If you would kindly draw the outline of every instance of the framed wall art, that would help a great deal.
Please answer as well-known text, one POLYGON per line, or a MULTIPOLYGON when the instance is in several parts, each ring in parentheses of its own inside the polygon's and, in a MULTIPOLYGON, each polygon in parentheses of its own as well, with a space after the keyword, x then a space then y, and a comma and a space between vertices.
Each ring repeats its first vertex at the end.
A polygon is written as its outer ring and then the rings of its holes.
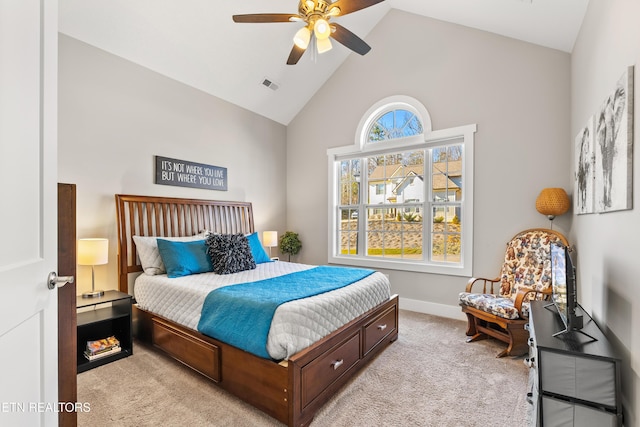
POLYGON ((594 187, 595 173, 594 132, 594 118, 592 115, 587 122, 587 125, 580 130, 575 138, 575 167, 574 204, 574 213, 579 214, 589 214, 594 212, 594 187))
POLYGON ((601 106, 594 118, 595 192, 595 211, 600 212, 608 212, 632 209, 633 135, 633 112, 634 68, 630 66, 619 79, 614 89, 601 106))

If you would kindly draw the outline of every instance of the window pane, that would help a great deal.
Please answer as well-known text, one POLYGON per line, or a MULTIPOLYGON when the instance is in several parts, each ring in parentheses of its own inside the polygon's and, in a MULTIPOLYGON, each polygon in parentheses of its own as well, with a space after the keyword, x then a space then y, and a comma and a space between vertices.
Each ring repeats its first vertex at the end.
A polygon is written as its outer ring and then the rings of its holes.
POLYGON ((423 251, 422 250, 422 224, 418 223, 420 230, 419 232, 404 232, 404 258, 421 259, 423 251))
POLYGON ((369 204, 412 203, 421 203, 424 198, 424 150, 416 150, 407 152, 390 154, 383 156, 375 156, 368 159, 368 186, 366 198, 369 204))
POLYGON ((357 205, 359 202, 360 180, 360 159, 353 159, 351 160, 344 160, 340 162, 339 173, 339 205, 357 205))
POLYGON ((368 158, 367 162, 368 166, 368 174, 367 178, 368 188, 368 192, 366 195, 367 203, 372 204, 383 204, 387 199, 387 193, 389 186, 389 182, 387 178, 387 168, 385 160, 385 156, 376 156, 368 158))
POLYGON ((434 148, 432 151, 432 165, 431 169, 432 175, 432 196, 431 200, 435 202, 456 201, 462 200, 462 148, 459 144, 454 146, 434 148))
POLYGON ((340 250, 340 254, 347 255, 345 254, 357 255, 358 237, 358 209, 340 209, 339 213, 340 223, 341 224, 339 234, 340 250))
POLYGON ((444 250, 444 243, 445 239, 444 234, 438 233, 434 233, 432 236, 432 250, 431 257, 432 261, 436 261, 440 262, 445 261, 444 250))
POLYGON ((454 200, 458 201, 462 199, 463 179, 462 181, 462 145, 455 145, 448 147, 448 170, 450 181, 452 185, 449 186, 450 194, 455 194, 454 200))
POLYGON ((339 204, 342 205, 346 205, 350 204, 351 198, 350 188, 350 184, 346 183, 341 183, 340 186, 340 199, 339 204))
POLYGON ((402 234, 396 231, 389 231, 384 234, 383 249, 382 255, 386 257, 392 257, 397 258, 402 257, 402 234))
POLYGON ((422 124, 415 114, 407 110, 401 109, 386 112, 379 117, 371 126, 368 133, 368 142, 371 143, 387 140, 422 134, 423 130, 422 124))
POLYGON ((450 235, 447 240, 446 257, 447 262, 456 262, 456 263, 461 261, 460 242, 460 235, 450 235))
POLYGON ((422 217, 418 212, 418 207, 414 208, 409 212, 404 212, 402 207, 397 208, 369 208, 367 219, 367 256, 401 259, 422 259, 422 232, 423 228, 422 217))
POLYGON ((370 256, 383 256, 383 253, 385 245, 385 231, 389 217, 392 214, 390 210, 386 209, 377 209, 373 208, 367 210, 367 223, 366 227, 367 231, 367 249, 366 254, 370 256))
POLYGON ((431 257, 432 261, 458 263, 461 261, 461 240, 460 207, 455 205, 440 205, 433 207, 432 240, 431 257))

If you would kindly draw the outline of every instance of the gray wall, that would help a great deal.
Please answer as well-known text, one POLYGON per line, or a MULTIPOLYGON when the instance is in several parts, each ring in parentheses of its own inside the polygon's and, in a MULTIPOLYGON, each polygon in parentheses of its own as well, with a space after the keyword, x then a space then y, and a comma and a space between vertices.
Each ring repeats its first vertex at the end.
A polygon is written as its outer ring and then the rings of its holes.
MULTIPOLYGON (((373 50, 364 57, 350 56, 287 128, 287 227, 299 233, 304 245, 298 259, 310 263, 327 263, 327 148, 354 144, 356 128, 363 114, 377 101, 391 95, 407 95, 416 98, 428 109, 435 130, 476 123, 478 127, 475 142, 475 173, 474 276, 496 277, 503 256, 505 243, 520 230, 533 227, 549 227, 549 221, 535 210, 535 199, 543 187, 563 187, 569 191, 572 183, 568 170, 570 166, 570 54, 392 9, 366 38, 373 50)), ((450 316, 461 316, 456 297, 464 289, 467 278, 389 270, 393 290, 404 299, 404 307, 450 316)), ((554 220, 554 228, 569 232, 570 214, 554 220)))
MULTIPOLYGON (((285 197, 285 130, 284 126, 69 37, 61 34, 59 44, 59 145, 58 150, 59 182, 77 183, 77 223, 78 237, 105 237, 110 239, 109 265, 96 267, 96 284, 105 289, 115 289, 117 285, 116 231, 114 193, 247 201, 253 201, 257 232, 271 229, 283 232, 286 224, 285 197), (224 167, 228 169, 228 188, 226 192, 158 185, 154 184, 154 155, 158 155, 224 167)), ((78 293, 83 292, 91 287, 89 267, 78 267, 78 293)))
MULTIPOLYGON (((640 202, 640 189, 638 169, 640 154, 638 142, 640 107, 636 94, 634 121, 636 128, 634 142, 634 161, 636 170, 633 180, 634 209, 612 213, 574 216, 570 236, 577 247, 577 262, 580 303, 591 313, 617 346, 624 359, 623 383, 625 399, 625 426, 640 426, 637 412, 640 402, 639 370, 640 365, 640 303, 634 303, 640 290, 640 263, 637 258, 640 253, 640 211, 636 208, 640 202)), ((572 55, 572 76, 571 130, 574 137, 585 124, 588 118, 597 111, 627 66, 635 65, 636 81, 636 93, 640 90, 637 83, 640 70, 640 27, 637 22, 640 15, 640 3, 632 0, 591 0, 588 10, 572 55)))

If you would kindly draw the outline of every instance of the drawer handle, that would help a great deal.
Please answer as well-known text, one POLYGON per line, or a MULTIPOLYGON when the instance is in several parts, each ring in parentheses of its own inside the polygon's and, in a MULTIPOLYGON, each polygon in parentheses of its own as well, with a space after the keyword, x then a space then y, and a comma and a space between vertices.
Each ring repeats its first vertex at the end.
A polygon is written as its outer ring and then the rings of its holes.
POLYGON ((387 328, 387 325, 385 324, 381 325, 378 325, 377 329, 383 331, 387 328))
POLYGON ((334 370, 336 370, 345 362, 343 361, 345 360, 342 359, 332 362, 331 366, 332 366, 334 370))

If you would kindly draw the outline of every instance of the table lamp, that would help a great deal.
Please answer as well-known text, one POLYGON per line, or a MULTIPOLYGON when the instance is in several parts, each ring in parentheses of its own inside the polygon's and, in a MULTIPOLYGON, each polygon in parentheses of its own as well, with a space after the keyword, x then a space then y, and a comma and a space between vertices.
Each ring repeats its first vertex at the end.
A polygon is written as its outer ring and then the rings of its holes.
POLYGON ((108 263, 108 239, 100 238, 87 238, 78 240, 77 257, 78 255, 78 265, 92 266, 92 291, 81 294, 85 298, 99 297, 104 295, 104 290, 95 290, 95 282, 94 269, 95 265, 103 265, 108 263))
POLYGON ((271 259, 271 248, 273 247, 277 247, 278 245, 278 235, 277 231, 264 231, 263 234, 263 245, 269 248, 269 256, 271 259))

